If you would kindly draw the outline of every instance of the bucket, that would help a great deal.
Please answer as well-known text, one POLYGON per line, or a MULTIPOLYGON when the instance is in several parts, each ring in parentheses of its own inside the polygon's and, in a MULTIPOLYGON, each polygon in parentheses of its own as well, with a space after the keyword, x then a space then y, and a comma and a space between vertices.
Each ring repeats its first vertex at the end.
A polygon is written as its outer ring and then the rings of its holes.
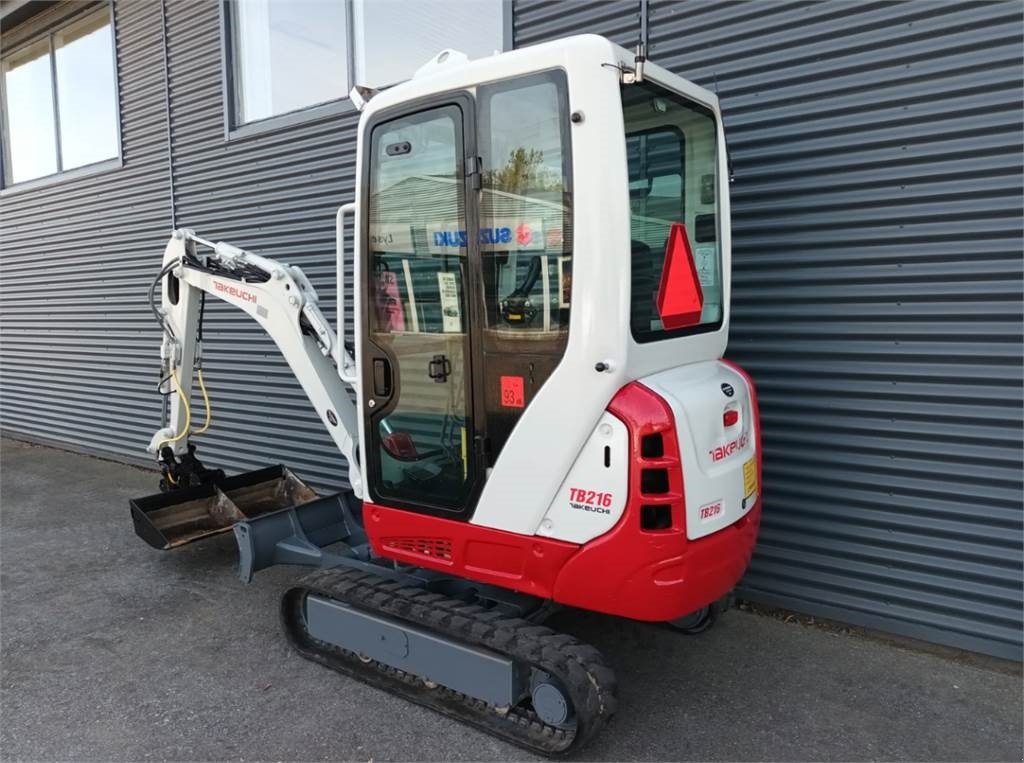
POLYGON ((165 550, 178 547, 226 532, 237 522, 256 518, 268 513, 304 504, 317 499, 317 494, 289 469, 280 464, 236 475, 212 484, 181 489, 130 500, 131 514, 136 534, 154 548, 165 550))

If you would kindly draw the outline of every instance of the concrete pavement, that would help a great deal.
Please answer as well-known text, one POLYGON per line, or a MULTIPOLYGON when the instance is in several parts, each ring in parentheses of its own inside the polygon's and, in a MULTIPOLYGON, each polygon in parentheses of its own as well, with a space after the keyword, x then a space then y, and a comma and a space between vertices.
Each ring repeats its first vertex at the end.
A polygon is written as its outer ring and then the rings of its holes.
MULTIPOLYGON (((157 490, 153 472, 4 439, 0 453, 0 752, 2 760, 522 760, 532 756, 448 719, 328 671, 293 654, 278 631, 277 598, 296 570, 272 568, 246 587, 236 579, 234 542, 230 534, 172 552, 155 552, 133 536, 127 499, 157 490)), ((562 612, 549 623, 591 642, 604 652, 619 676, 619 714, 604 735, 578 758, 600 760, 1021 760, 1022 707, 1020 674, 1004 665, 964 659, 735 610, 706 635, 688 638, 664 628, 573 611, 562 612)))

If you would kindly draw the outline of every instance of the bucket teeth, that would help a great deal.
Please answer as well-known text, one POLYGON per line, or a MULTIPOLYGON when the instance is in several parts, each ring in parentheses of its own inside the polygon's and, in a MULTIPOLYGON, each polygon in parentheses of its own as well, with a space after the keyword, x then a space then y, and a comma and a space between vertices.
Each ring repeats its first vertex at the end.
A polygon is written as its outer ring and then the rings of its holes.
POLYGON ((337 568, 315 571, 299 579, 282 597, 282 622, 290 642, 303 657, 477 727, 497 737, 541 755, 557 757, 579 750, 603 729, 616 710, 615 677, 597 650, 569 635, 418 588, 403 585, 359 570, 337 568), (564 723, 547 723, 532 703, 529 689, 516 704, 498 706, 313 637, 306 626, 306 600, 310 595, 333 601, 410 628, 431 633, 453 642, 508 658, 523 675, 543 676, 557 685, 569 707, 564 723))

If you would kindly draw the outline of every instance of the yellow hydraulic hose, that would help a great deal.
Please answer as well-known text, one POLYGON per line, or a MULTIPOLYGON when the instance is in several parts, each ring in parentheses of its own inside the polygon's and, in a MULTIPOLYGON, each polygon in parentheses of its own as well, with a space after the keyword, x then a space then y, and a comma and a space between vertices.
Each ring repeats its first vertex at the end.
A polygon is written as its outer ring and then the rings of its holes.
POLYGON ((202 428, 192 434, 199 435, 205 433, 209 428, 212 422, 212 409, 210 401, 203 377, 202 369, 200 367, 197 371, 199 384, 203 397, 205 408, 205 413, 206 419, 202 428))
POLYGON ((176 442, 185 437, 188 433, 191 425, 191 421, 189 403, 182 389, 176 372, 171 369, 171 377, 176 391, 180 398, 185 410, 185 424, 181 433, 172 438, 162 440, 158 444, 156 449, 158 453, 164 445, 176 442))

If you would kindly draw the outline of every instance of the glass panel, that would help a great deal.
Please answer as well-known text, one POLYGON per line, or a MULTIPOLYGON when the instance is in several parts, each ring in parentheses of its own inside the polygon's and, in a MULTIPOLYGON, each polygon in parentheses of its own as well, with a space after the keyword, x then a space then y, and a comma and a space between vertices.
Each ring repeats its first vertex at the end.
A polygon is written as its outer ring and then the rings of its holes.
POLYGON ((556 74, 524 78, 480 88, 482 141, 481 252, 483 263, 488 334, 522 339, 526 333, 538 335, 534 339, 564 342, 568 328, 571 276, 571 223, 568 193, 568 153, 564 129, 567 119, 556 74))
POLYGON ((355 79, 356 84, 378 87, 390 85, 409 79, 415 71, 443 49, 454 48, 474 59, 492 55, 503 47, 503 0, 424 0, 420 2, 405 0, 355 0, 353 7, 354 26, 356 30, 355 79))
POLYGON ((641 342, 693 333, 694 329, 664 330, 655 304, 670 226, 676 222, 683 222, 693 252, 704 297, 704 304, 699 326, 714 330, 722 321, 721 257, 718 240, 717 147, 717 126, 713 111, 649 83, 624 86, 622 93, 630 190, 632 254, 632 285, 631 326, 634 337, 641 342))
POLYGON ((551 71, 478 88, 482 174, 480 247, 485 319, 482 368, 491 458, 496 458, 521 413, 557 365, 568 340, 572 274, 572 233, 570 160, 567 95, 564 74, 551 71))
POLYGON ((58 170, 51 82, 51 66, 48 39, 34 44, 3 60, 4 89, 5 93, 4 114, 7 183, 17 183, 54 173, 58 170))
POLYGON ((472 426, 468 413, 466 267, 467 246, 460 110, 454 106, 435 109, 385 124, 373 130, 369 210, 370 341, 384 353, 372 359, 374 397, 398 396, 386 416, 371 418, 369 427, 378 441, 379 483, 376 490, 382 497, 458 509, 463 508, 470 485, 472 426))
POLYGON ((347 36, 345 3, 340 0, 235 0, 231 5, 233 17, 237 118, 240 123, 262 119, 344 97, 347 92, 347 36))
POLYGON ((64 170, 118 157, 117 109, 113 46, 109 10, 105 9, 53 35, 56 63, 62 166, 64 170))

